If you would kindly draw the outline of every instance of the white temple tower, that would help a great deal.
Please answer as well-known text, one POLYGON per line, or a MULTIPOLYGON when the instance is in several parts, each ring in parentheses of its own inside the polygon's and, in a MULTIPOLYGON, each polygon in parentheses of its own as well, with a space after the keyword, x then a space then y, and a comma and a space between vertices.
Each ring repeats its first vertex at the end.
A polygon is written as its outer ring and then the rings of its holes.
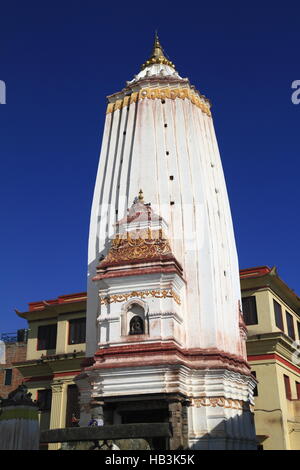
POLYGON ((169 420, 173 426, 171 448, 190 447, 197 449, 250 449, 256 446, 252 412, 252 390, 255 385, 247 361, 245 344, 246 329, 242 319, 238 262, 229 202, 208 99, 198 92, 188 79, 179 76, 173 63, 167 59, 156 35, 152 56, 122 91, 109 96, 100 160, 95 188, 90 222, 87 330, 87 356, 93 358, 85 369, 86 386, 80 385, 82 406, 86 411, 91 400, 103 400, 107 423, 138 422, 154 419, 160 421, 169 420))

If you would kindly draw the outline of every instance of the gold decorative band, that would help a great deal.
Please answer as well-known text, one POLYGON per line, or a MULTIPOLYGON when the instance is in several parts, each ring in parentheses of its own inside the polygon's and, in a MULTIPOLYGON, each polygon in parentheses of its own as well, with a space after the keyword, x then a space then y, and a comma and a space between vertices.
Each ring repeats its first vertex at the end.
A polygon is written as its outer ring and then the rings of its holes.
POLYGON ((209 105, 200 99, 200 97, 192 90, 188 88, 145 88, 137 92, 133 92, 130 96, 126 96, 122 99, 117 100, 113 103, 109 103, 107 107, 107 114, 111 113, 117 110, 128 106, 132 103, 145 98, 152 99, 170 99, 175 100, 176 98, 183 99, 188 99, 205 113, 209 116, 211 116, 209 105))
POLYGON ((231 409, 242 410, 248 410, 253 411, 253 406, 250 404, 241 400, 221 397, 213 397, 211 398, 205 397, 201 398, 192 400, 193 405, 197 407, 209 406, 214 407, 222 407, 231 409))
POLYGON ((164 64, 169 66, 175 68, 175 65, 169 60, 165 57, 164 56, 160 56, 158 57, 152 57, 148 60, 142 65, 141 70, 142 70, 147 67, 154 64, 164 64))
POLYGON ((127 294, 116 294, 108 296, 102 297, 100 295, 100 304, 105 305, 118 302, 122 302, 126 301, 131 298, 138 297, 143 299, 148 297, 165 298, 174 298, 175 302, 180 305, 181 303, 180 297, 171 289, 166 289, 164 290, 160 290, 138 291, 133 291, 127 294))

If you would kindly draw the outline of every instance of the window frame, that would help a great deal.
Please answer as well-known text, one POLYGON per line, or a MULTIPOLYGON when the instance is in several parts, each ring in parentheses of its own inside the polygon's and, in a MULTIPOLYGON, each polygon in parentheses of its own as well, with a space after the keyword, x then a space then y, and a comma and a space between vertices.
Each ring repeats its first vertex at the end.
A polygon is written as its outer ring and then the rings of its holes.
POLYGON ((40 325, 38 326, 37 337, 37 349, 38 351, 47 350, 54 350, 56 349, 57 337, 57 323, 50 323, 52 324, 40 325), (49 336, 48 341, 49 339, 48 345, 46 342, 47 339, 43 338, 40 337, 40 331, 42 331, 42 329, 49 329, 53 328, 53 326, 55 330, 55 334, 52 334, 53 338, 51 338, 51 334, 49 334, 49 336), (52 344, 50 340, 52 339, 53 343, 53 348, 52 345, 52 344), (45 342, 43 344, 42 340, 43 341, 45 342), (50 342, 50 346, 49 348, 49 344, 50 342))
POLYGON ((256 297, 257 296, 254 295, 250 296, 242 297, 242 305, 243 317, 244 321, 247 326, 257 325, 259 324, 256 297), (248 302, 251 308, 251 313, 247 312, 246 301, 248 302), (250 321, 250 314, 252 319, 253 317, 253 312, 254 314, 254 322, 250 321))
MULTIPOLYGON (((86 317, 79 317, 81 318, 77 318, 69 320, 68 321, 68 345, 84 344, 86 341, 86 317), (75 342, 72 342, 72 324, 73 326, 76 322, 80 322, 81 320, 84 324, 84 329, 83 334, 84 336, 83 341, 75 342)), ((81 336, 78 333, 77 331, 77 336, 81 336)), ((76 341, 77 338, 75 336, 75 341, 76 341)), ((82 339, 83 338, 79 338, 80 339, 82 339)))
POLYGON ((11 368, 5 368, 4 371, 4 378, 3 385, 6 386, 10 386, 12 385, 13 377, 13 369, 11 368), (9 380, 7 382, 7 379, 9 376, 9 380), (10 374, 7 373, 10 372, 10 374))
POLYGON ((286 397, 288 400, 292 400, 291 388, 290 377, 284 374, 284 379, 285 393, 286 397))
POLYGON ((286 310, 286 314, 287 332, 288 336, 291 338, 295 341, 296 338, 295 333, 294 318, 292 314, 286 310))
POLYGON ((283 333, 284 331, 283 316, 282 311, 282 307, 280 303, 275 299, 273 297, 273 307, 274 311, 275 323, 276 327, 280 329, 283 333), (278 306, 278 307, 276 311, 276 306, 278 306), (280 323, 281 326, 280 327, 278 323, 280 323), (280 315, 279 319, 278 316, 276 315, 280 315), (279 310, 280 308, 280 312, 279 310))

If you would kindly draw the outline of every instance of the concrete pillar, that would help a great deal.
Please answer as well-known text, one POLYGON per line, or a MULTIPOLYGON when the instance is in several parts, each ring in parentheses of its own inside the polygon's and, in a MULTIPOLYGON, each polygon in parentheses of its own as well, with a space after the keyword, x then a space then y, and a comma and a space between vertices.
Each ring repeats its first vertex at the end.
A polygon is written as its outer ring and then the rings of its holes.
POLYGON ((64 320, 59 320, 57 324, 57 337, 56 350, 56 354, 61 354, 66 353, 67 338, 68 332, 68 321, 64 320))
MULTIPOLYGON (((67 388, 68 384, 61 381, 56 381, 51 385, 52 393, 51 414, 50 425, 50 429, 64 428, 65 426, 66 417, 67 395, 67 388)), ((58 450, 62 445, 58 443, 49 445, 49 450, 58 450)))

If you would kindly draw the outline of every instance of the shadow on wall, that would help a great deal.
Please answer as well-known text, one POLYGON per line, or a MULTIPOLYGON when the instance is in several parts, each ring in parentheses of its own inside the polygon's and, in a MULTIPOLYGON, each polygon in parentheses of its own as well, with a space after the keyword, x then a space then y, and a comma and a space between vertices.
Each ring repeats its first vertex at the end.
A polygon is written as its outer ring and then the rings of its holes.
POLYGON ((226 419, 218 413, 220 408, 209 407, 207 411, 206 423, 208 423, 210 427, 210 431, 203 432, 194 425, 194 433, 189 432, 189 448, 197 450, 258 450, 258 445, 255 434, 254 415, 246 409, 240 411, 240 413, 226 419), (213 415, 208 412, 212 410, 214 410, 213 415), (218 422, 219 423, 212 427, 214 422, 218 422))

